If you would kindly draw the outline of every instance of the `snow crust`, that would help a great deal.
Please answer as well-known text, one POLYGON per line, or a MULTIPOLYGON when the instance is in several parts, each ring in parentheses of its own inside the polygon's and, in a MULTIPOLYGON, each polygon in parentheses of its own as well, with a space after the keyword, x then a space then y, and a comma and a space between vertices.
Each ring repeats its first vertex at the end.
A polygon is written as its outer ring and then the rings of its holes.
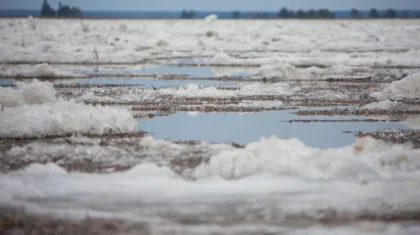
POLYGON ((5 109, 0 112, 0 136, 5 137, 39 136, 74 133, 83 133, 100 134, 118 132, 131 132, 137 130, 137 123, 128 110, 121 108, 98 107, 77 103, 73 101, 66 101, 60 98, 55 97, 56 92, 52 84, 48 82, 41 82, 35 79, 28 84, 22 83, 17 83, 19 89, 7 88, 0 88, 0 105, 5 109))

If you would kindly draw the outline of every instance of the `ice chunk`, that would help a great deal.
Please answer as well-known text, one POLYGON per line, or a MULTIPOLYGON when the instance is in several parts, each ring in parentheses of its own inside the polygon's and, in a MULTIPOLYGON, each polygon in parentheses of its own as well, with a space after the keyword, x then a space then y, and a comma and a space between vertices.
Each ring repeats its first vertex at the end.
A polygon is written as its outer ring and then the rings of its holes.
POLYGON ((216 14, 209 14, 211 15, 207 15, 204 19, 206 23, 211 23, 217 20, 218 19, 218 15, 216 14))
POLYGON ((11 107, 22 105, 24 101, 23 100, 23 96, 21 92, 15 89, 11 88, 4 88, 0 87, 0 106, 11 107))
POLYGON ((382 101, 370 103, 366 105, 362 106, 362 109, 371 110, 391 110, 395 111, 402 110, 408 110, 409 108, 409 106, 405 104, 395 101, 386 100, 382 100, 382 101))
POLYGON ((236 58, 234 58, 223 52, 218 52, 220 53, 215 54, 212 59, 212 63, 217 64, 230 64, 235 62, 236 60, 236 58))
POLYGON ((23 104, 41 104, 45 102, 51 102, 56 100, 56 92, 54 88, 52 83, 48 82, 41 82, 34 78, 30 83, 17 82, 18 89, 6 88, 0 88, 0 105, 7 107, 12 107, 19 106, 23 104))
POLYGON ((293 65, 282 63, 279 63, 275 64, 271 64, 263 65, 257 70, 256 75, 258 76, 275 77, 273 76, 281 77, 292 76, 296 73, 296 69, 293 65))
POLYGON ((409 75, 401 80, 393 82, 386 87, 382 92, 377 92, 372 94, 373 97, 380 99, 390 99, 419 98, 420 96, 420 72, 409 75))
POLYGON ((137 130, 137 123, 128 110, 121 108, 95 107, 90 105, 80 104, 73 101, 65 101, 61 99, 56 99, 55 94, 56 92, 51 83, 47 82, 41 82, 34 79, 31 83, 27 84, 23 83, 18 83, 19 90, 14 90, 10 88, 1 88, 0 98, 0 104, 6 107, 0 114, 0 136, 5 137, 38 136, 44 136, 49 134, 86 133, 101 134, 111 132, 131 132, 137 130))
POLYGON ((49 43, 43 42, 35 42, 37 43, 33 44, 32 48, 33 52, 38 53, 42 53, 46 52, 51 49, 51 45, 49 43))
POLYGON ((380 141, 367 137, 358 140, 353 146, 335 149, 318 149, 308 147, 296 139, 283 139, 274 136, 267 138, 263 138, 258 142, 250 143, 243 149, 235 149, 222 152, 212 157, 208 163, 204 163, 195 170, 195 177, 199 178, 216 176, 228 179, 236 179, 256 175, 266 174, 288 176, 311 179, 340 179, 338 178, 368 180, 392 177, 392 172, 397 172, 403 169, 408 172, 412 171, 419 173, 420 162, 415 156, 420 154, 420 150, 415 150, 397 145, 388 145, 380 141))
POLYGON ((41 82, 36 79, 34 79, 28 84, 21 82, 17 82, 18 87, 21 91, 23 98, 25 104, 41 104, 47 102, 51 102, 56 100, 56 92, 52 83, 48 82, 41 82))
POLYGON ((137 123, 128 110, 121 108, 97 107, 83 104, 79 104, 72 101, 57 100, 59 101, 40 104, 17 106, 19 107, 6 108, 0 114, 0 136, 5 137, 19 137, 23 136, 38 137, 49 135, 75 133, 79 133, 102 134, 120 132, 133 132, 137 130, 137 123))

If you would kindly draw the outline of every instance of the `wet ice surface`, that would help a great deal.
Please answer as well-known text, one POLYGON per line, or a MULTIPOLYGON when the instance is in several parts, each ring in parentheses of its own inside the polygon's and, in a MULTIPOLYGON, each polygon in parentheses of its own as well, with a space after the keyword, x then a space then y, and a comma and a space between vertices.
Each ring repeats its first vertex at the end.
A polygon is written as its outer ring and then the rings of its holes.
MULTIPOLYGON (((141 129, 151 133, 154 137, 159 139, 182 140, 201 140, 215 142, 224 142, 228 141, 243 144, 253 142, 257 140, 262 136, 276 135, 285 138, 296 138, 302 140, 307 146, 322 148, 340 147, 350 145, 354 143, 356 138, 354 134, 342 132, 374 131, 385 129, 407 129, 403 124, 388 122, 335 122, 307 123, 292 122, 287 121, 296 119, 305 120, 292 113, 289 109, 284 111, 272 111, 253 113, 200 113, 196 112, 184 113, 178 113, 152 119, 139 120, 138 123, 141 129)), ((362 120, 367 118, 362 116, 312 116, 311 119, 350 120, 362 120)))

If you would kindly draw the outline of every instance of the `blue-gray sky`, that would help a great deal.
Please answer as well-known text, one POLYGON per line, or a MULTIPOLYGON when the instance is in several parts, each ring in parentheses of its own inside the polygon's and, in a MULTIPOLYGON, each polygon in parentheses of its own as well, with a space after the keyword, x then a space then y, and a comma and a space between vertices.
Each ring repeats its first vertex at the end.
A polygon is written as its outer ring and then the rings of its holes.
MULTIPOLYGON (((333 10, 346 10, 351 8, 355 8, 363 10, 373 8, 384 9, 388 8, 401 9, 420 9, 420 0, 60 0, 63 4, 80 7, 84 10, 117 10, 146 11, 151 10, 168 11, 179 10, 184 8, 198 10, 245 10, 256 11, 263 10, 265 11, 276 10, 284 6, 291 9, 327 8, 333 10)), ((40 9, 43 0, 0 0, 0 9, 40 9)), ((49 0, 49 2, 55 9, 57 7, 59 0, 49 0)))

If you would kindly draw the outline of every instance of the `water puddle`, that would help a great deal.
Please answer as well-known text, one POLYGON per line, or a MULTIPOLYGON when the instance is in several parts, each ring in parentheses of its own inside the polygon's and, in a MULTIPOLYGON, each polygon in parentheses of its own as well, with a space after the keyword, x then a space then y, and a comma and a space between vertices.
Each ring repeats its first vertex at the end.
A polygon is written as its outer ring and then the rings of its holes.
MULTIPOLYGON (((266 111, 268 112, 250 113, 239 114, 237 113, 179 113, 167 116, 160 116, 153 119, 139 120, 138 123, 141 130, 149 132, 157 139, 184 140, 199 140, 217 142, 221 142, 232 141, 237 143, 244 144, 258 140, 263 136, 276 135, 283 138, 298 138, 309 146, 321 148, 341 147, 353 144, 356 138, 354 134, 344 133, 350 131, 354 132, 361 131, 376 131, 386 129, 407 129, 407 127, 401 123, 389 122, 319 122, 312 123, 288 122, 284 120, 303 119, 288 111, 266 111)), ((312 116, 311 119, 326 119, 343 120, 366 119, 366 117, 356 116, 312 116)))
POLYGON ((192 78, 207 78, 227 76, 240 77, 247 77, 251 76, 254 72, 255 68, 251 68, 243 67, 245 68, 227 67, 212 67, 204 65, 200 66, 176 65, 153 65, 131 66, 108 66, 95 66, 91 67, 85 66, 79 66, 75 67, 67 68, 77 73, 97 75, 105 74, 109 75, 110 74, 123 74, 121 75, 128 74, 132 75, 139 74, 154 74, 177 75, 181 75, 192 78))
POLYGON ((146 66, 139 69, 136 69, 132 71, 137 72, 145 74, 161 74, 182 75, 186 75, 190 77, 200 78, 207 77, 205 78, 214 77, 213 70, 209 67, 203 66, 203 67, 181 66, 168 66, 164 65, 162 66, 158 65, 160 66, 146 66))
POLYGON ((7 87, 14 86, 14 85, 13 81, 6 79, 0 79, 0 87, 7 87))

